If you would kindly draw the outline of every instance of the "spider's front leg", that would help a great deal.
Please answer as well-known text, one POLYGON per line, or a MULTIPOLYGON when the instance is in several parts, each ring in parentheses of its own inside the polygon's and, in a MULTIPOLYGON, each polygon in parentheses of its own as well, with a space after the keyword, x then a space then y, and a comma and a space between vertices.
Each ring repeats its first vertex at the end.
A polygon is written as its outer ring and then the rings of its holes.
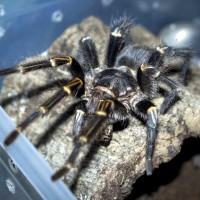
MULTIPOLYGON (((82 101, 76 108, 74 118, 73 129, 72 133, 75 141, 76 140, 77 140, 79 136, 81 130, 84 122, 87 118, 88 114, 86 111, 86 108, 85 101, 82 101)), ((108 145, 112 138, 113 128, 113 123, 106 124, 105 130, 104 130, 102 135, 98 138, 95 138, 104 145, 108 145)))
MULTIPOLYGON (((85 87, 85 96, 87 96, 87 94, 90 94, 90 91, 93 87, 92 83, 94 75, 94 69, 98 67, 99 65, 98 55, 97 53, 95 44, 92 38, 88 36, 84 36, 86 37, 81 38, 79 42, 79 54, 78 52, 79 58, 79 62, 82 68, 84 73, 85 87)), ((88 99, 89 98, 85 98, 77 107, 75 113, 73 127, 73 135, 75 140, 78 136, 80 131, 83 124, 83 122, 87 114, 86 111, 86 106, 85 104, 88 99)))
POLYGON ((147 63, 146 64, 142 64, 138 70, 137 75, 138 82, 141 89, 148 97, 152 99, 156 97, 159 90, 162 87, 166 93, 167 91, 167 95, 165 97, 160 109, 160 113, 163 114, 169 109, 178 98, 178 93, 180 89, 179 84, 173 80, 167 77, 167 72, 166 67, 163 62, 164 54, 164 50, 162 49, 156 49, 151 55, 147 63), (163 83, 167 88, 169 89, 163 88, 163 83), (159 84, 162 83, 162 85, 159 84))
POLYGON ((86 118, 86 122, 82 127, 77 139, 75 142, 75 146, 64 166, 60 169, 52 176, 52 180, 54 181, 58 179, 64 175, 64 174, 68 173, 71 168, 73 168, 74 165, 79 155, 79 154, 83 152, 84 147, 86 147, 89 149, 94 139, 98 138, 98 133, 102 132, 101 131, 101 128, 107 119, 109 112, 114 109, 115 104, 113 100, 107 99, 105 100, 100 100, 98 106, 97 110, 95 114, 96 115, 90 115, 86 118))
POLYGON ((40 59, 33 61, 20 64, 12 68, 1 69, 0 72, 0 76, 3 76, 15 73, 20 73, 24 74, 31 71, 40 70, 48 68, 55 68, 63 66, 67 67, 69 69, 73 76, 83 77, 82 71, 80 66, 79 64, 73 57, 69 56, 55 56, 50 58, 44 59, 40 59))
POLYGON ((75 140, 77 139, 79 134, 81 130, 81 128, 83 124, 84 120, 86 116, 86 112, 84 102, 83 102, 77 106, 74 117, 73 129, 72 133, 75 140))

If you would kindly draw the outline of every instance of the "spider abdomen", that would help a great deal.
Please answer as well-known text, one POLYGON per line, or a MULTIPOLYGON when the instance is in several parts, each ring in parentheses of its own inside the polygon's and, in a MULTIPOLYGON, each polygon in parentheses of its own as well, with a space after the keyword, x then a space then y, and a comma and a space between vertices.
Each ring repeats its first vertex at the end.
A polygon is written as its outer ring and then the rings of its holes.
POLYGON ((131 93, 136 90, 137 86, 136 80, 130 75, 126 73, 116 69, 107 69, 98 74, 95 78, 93 83, 95 88, 98 88, 104 90, 103 87, 106 90, 110 91, 110 95, 111 93, 114 98, 122 97, 127 95, 131 93))

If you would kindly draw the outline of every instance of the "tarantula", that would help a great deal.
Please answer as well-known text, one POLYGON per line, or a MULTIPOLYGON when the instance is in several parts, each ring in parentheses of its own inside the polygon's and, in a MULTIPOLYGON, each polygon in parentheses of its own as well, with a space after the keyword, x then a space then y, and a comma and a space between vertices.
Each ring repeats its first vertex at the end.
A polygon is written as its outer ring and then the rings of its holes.
POLYGON ((94 41, 90 36, 83 37, 79 42, 79 49, 77 57, 67 56, 56 56, 41 60, 20 64, 13 68, 4 69, 0 70, 0 76, 8 75, 14 73, 25 73, 37 70, 42 70, 46 68, 54 68, 63 67, 70 72, 73 78, 71 80, 65 79, 57 81, 57 92, 44 102, 29 116, 23 121, 17 125, 16 129, 12 131, 4 141, 4 145, 10 145, 25 128, 40 116, 45 115, 66 96, 72 96, 78 100, 78 102, 73 103, 71 108, 74 114, 73 132, 75 143, 73 150, 63 167, 52 176, 52 180, 57 180, 71 169, 74 165, 80 153, 86 147, 90 147, 95 140, 103 140, 107 142, 111 139, 112 131, 112 127, 115 122, 124 121, 132 117, 137 117, 146 122, 147 130, 146 165, 146 171, 147 175, 151 175, 153 171, 153 162, 152 160, 157 132, 159 113, 164 115, 178 97, 180 86, 179 82, 170 78, 170 73, 175 72, 182 81, 186 83, 186 77, 189 70, 189 64, 191 56, 191 51, 187 48, 178 48, 166 46, 158 47, 153 47, 141 46, 131 43, 130 38, 130 31, 133 26, 133 20, 123 17, 112 22, 110 26, 110 31, 108 43, 106 47, 105 59, 103 64, 100 64, 94 41), (183 64, 177 71, 176 67, 170 66, 168 60, 179 57, 183 60, 183 64), (159 109, 155 106, 152 100, 160 94, 164 94, 164 100, 159 109))

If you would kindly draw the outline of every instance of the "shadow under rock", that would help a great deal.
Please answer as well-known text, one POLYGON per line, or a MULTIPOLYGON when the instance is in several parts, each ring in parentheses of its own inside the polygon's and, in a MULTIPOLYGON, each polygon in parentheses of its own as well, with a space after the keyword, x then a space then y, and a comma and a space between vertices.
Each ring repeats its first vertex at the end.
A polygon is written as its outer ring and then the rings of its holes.
POLYGON ((144 175, 137 180, 133 187, 133 191, 132 192, 125 200, 132 200, 140 198, 142 195, 146 194, 151 195, 152 193, 157 191, 159 187, 171 183, 179 176, 182 165, 187 161, 191 159, 194 155, 199 154, 200 154, 200 138, 190 138, 186 140, 185 140, 182 147, 181 152, 173 159, 169 162, 165 164, 161 164, 159 168, 155 170, 152 176, 148 176, 144 175))

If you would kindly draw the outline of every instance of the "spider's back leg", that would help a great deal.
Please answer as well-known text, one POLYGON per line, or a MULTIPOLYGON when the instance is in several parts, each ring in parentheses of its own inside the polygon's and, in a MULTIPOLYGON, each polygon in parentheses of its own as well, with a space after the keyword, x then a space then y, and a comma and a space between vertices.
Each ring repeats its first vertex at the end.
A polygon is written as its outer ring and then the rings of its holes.
MULTIPOLYGON (((157 49, 164 58, 165 58, 166 62, 176 59, 180 59, 181 61, 180 69, 178 70, 180 82, 185 85, 187 85, 187 79, 190 67, 190 63, 191 59, 195 52, 193 51, 189 48, 185 47, 179 48, 169 46, 167 47, 157 47, 157 49)), ((172 69, 173 71, 173 66, 171 66, 172 69)))
POLYGON ((123 17, 116 20, 115 20, 111 23, 110 28, 110 34, 107 48, 106 53, 105 60, 105 64, 109 67, 113 67, 115 63, 116 59, 116 58, 118 54, 126 44, 127 40, 130 39, 130 29, 131 29, 133 25, 133 21, 132 20, 127 18, 128 17, 123 17))
POLYGON ((165 70, 166 66, 162 63, 164 63, 163 58, 164 60, 164 49, 155 49, 157 50, 153 51, 147 63, 146 64, 142 64, 138 70, 137 75, 137 77, 138 83, 141 89, 148 97, 152 99, 152 98, 156 97, 157 93, 159 92, 159 88, 161 88, 160 83, 164 84, 168 87, 170 91, 166 91, 166 89, 164 89, 167 93, 167 95, 164 100, 162 104, 160 109, 160 113, 163 114, 167 111, 178 98, 178 96, 179 86, 177 82, 167 77, 166 68, 165 70))
POLYGON ((173 104, 178 98, 178 94, 179 88, 178 84, 174 81, 165 76, 161 76, 158 78, 158 82, 159 81, 163 83, 169 87, 171 91, 169 92, 168 93, 163 102, 161 105, 160 112, 162 114, 166 113, 166 112, 173 104))

